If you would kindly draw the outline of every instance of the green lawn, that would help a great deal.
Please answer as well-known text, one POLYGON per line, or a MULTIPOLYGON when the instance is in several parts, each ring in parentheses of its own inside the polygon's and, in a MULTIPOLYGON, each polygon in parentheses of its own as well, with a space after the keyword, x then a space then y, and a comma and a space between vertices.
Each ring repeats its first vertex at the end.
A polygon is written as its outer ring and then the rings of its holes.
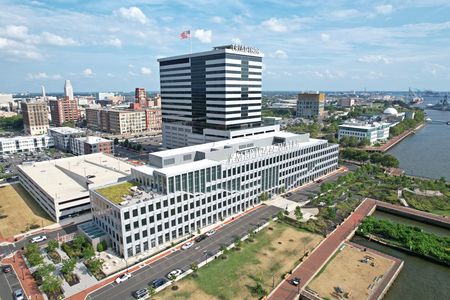
POLYGON ((110 186, 104 188, 98 189, 96 191, 108 199, 112 202, 118 204, 124 201, 121 196, 128 195, 132 195, 130 188, 137 185, 135 182, 124 182, 119 184, 110 186))
POLYGON ((446 216, 450 215, 450 198, 446 196, 426 196, 418 195, 404 190, 403 194, 405 198, 409 205, 416 209, 428 212, 446 216))

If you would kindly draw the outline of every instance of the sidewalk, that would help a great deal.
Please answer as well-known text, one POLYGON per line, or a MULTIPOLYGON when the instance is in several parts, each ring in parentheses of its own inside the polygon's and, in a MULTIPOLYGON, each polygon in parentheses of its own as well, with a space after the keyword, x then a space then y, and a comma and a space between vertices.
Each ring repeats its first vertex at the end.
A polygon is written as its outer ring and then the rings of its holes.
POLYGON ((8 258, 3 260, 3 262, 11 265, 14 269, 23 289, 25 293, 28 297, 28 299, 45 300, 39 289, 34 279, 26 265, 21 253, 17 252, 13 258, 8 258))
MULTIPOLYGON (((84 300, 91 293, 115 281, 116 278, 126 272, 124 271, 111 275, 102 281, 78 293, 66 298, 68 300, 84 300)), ((144 265, 148 265, 167 256, 172 253, 174 249, 179 250, 184 243, 191 240, 195 239, 195 236, 187 240, 172 248, 166 250, 148 259, 133 266, 128 268, 128 273, 132 273, 140 269, 144 265)), ((259 203, 259 205, 252 207, 245 211, 225 220, 221 223, 203 229, 203 231, 214 229, 218 229, 225 225, 230 223, 255 210, 261 207, 263 205, 259 203)))

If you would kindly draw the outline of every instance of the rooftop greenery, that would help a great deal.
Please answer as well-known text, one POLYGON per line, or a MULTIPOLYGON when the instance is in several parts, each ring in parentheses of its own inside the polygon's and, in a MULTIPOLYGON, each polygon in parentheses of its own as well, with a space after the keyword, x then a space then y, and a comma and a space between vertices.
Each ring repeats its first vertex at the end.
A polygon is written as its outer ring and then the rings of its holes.
POLYGON ((121 196, 128 195, 132 195, 132 190, 131 192, 130 188, 137 185, 137 183, 133 182, 127 182, 129 181, 114 185, 113 185, 103 188, 97 189, 96 191, 103 196, 112 202, 116 204, 119 204, 124 201, 121 196))

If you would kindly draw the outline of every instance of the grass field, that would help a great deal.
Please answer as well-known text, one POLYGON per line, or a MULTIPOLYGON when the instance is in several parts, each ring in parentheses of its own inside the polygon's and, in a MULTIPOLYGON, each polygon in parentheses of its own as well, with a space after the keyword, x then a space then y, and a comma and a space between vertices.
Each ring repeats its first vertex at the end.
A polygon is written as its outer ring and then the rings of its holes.
POLYGON ((294 268, 299 262, 299 258, 303 256, 303 252, 313 248, 323 239, 318 235, 303 231, 282 223, 274 223, 270 225, 274 230, 266 229, 256 235, 254 242, 244 242, 239 252, 232 250, 227 259, 218 259, 198 270, 198 278, 189 277, 178 282, 179 289, 175 292, 169 288, 156 295, 154 299, 197 299, 201 300, 218 299, 259 299, 260 295, 252 294, 252 289, 258 282, 268 294, 272 288, 273 280, 275 286, 281 281, 284 274, 294 268))
POLYGON ((0 233, 4 238, 11 237, 31 229, 49 225, 54 223, 48 215, 20 184, 13 184, 0 187, 0 233))
MULTIPOLYGON (((335 299, 342 299, 333 293, 335 287, 339 287, 345 292, 349 292, 349 299, 367 299, 369 295, 374 289, 369 290, 368 288, 378 276, 386 274, 392 266, 393 261, 375 254, 368 252, 364 252, 347 244, 345 248, 338 252, 330 261, 326 266, 313 280, 307 287, 317 292, 322 298, 335 299), (367 256, 374 258, 365 263, 360 262, 367 256), (372 261, 375 266, 370 266, 372 261)), ((381 283, 381 279, 378 279, 377 283, 381 283)), ((376 289, 377 284, 374 285, 376 289)))
POLYGON ((97 190, 97 192, 111 201, 117 204, 119 204, 124 201, 121 196, 128 195, 132 195, 132 193, 130 190, 131 187, 136 186, 136 183, 130 182, 124 182, 119 184, 110 186, 103 188, 97 190))

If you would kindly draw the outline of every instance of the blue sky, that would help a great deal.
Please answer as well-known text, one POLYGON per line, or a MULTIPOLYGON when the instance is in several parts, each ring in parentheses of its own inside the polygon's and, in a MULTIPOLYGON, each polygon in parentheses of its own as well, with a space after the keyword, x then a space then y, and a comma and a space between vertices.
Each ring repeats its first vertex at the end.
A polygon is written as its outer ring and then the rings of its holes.
POLYGON ((178 39, 180 32, 191 29, 193 51, 205 51, 214 46, 235 42, 260 48, 264 53, 263 90, 406 90, 410 87, 419 89, 450 90, 450 0, 395 0, 389 1, 297 0, 246 1, 232 0, 213 1, 201 0, 134 0, 113 1, 109 0, 82 1, 78 0, 26 1, 19 0, 0 0, 0 92, 40 91, 40 86, 45 85, 48 92, 63 92, 64 79, 71 79, 75 92, 90 91, 129 91, 139 86, 151 90, 159 90, 159 79, 157 58, 189 52, 190 41, 178 39))

